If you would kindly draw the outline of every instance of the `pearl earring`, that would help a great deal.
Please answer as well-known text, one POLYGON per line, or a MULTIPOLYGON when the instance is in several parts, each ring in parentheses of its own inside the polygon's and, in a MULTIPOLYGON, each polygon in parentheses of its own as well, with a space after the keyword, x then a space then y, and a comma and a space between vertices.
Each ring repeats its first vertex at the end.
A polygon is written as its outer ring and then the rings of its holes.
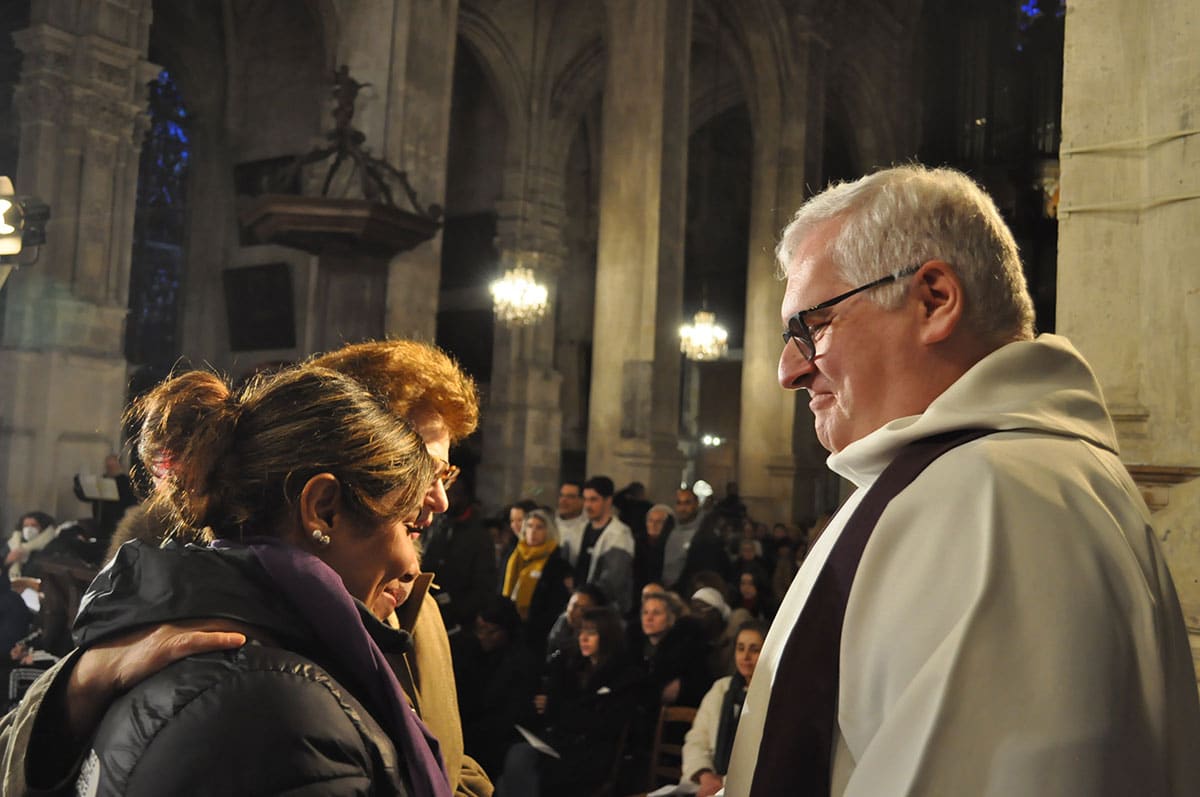
POLYGON ((323 532, 320 528, 313 528, 311 536, 315 544, 322 547, 328 546, 331 542, 331 537, 323 532))

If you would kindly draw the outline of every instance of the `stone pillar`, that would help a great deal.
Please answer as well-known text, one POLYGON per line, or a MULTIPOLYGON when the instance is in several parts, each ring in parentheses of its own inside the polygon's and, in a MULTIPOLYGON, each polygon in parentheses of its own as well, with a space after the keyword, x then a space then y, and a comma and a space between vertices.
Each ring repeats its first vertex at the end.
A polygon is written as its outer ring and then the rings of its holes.
POLYGON ((682 294, 687 152, 688 79, 692 10, 691 0, 664 0, 650 4, 636 0, 608 0, 608 70, 604 95, 593 363, 588 436, 588 473, 611 475, 618 487, 634 479, 644 482, 651 496, 668 496, 678 486, 684 462, 678 448, 680 356, 677 343, 682 294))
POLYGON ((13 35, 25 58, 14 104, 20 116, 20 150, 15 185, 18 193, 36 195, 51 206, 52 216, 37 264, 14 273, 7 286, 0 353, 0 501, 7 523, 19 512, 42 508, 63 519, 89 515, 88 507, 73 497, 71 477, 76 471, 98 472, 106 454, 119 448, 126 375, 123 347, 139 153, 145 128, 146 83, 158 70, 145 60, 151 11, 149 0, 87 4, 85 12, 62 2, 33 2, 30 27, 13 35))
POLYGON ((548 313, 539 321, 526 327, 508 327, 497 320, 494 337, 492 375, 483 418, 483 448, 479 472, 478 494, 485 506, 493 507, 522 498, 530 498, 553 506, 558 484, 561 454, 562 415, 560 398, 562 377, 554 367, 554 319, 557 275, 561 271, 557 253, 504 250, 504 261, 537 262, 537 277, 546 284, 550 292, 548 313))
POLYGON ((1123 458, 1146 497, 1179 594, 1200 666, 1200 441, 1200 396, 1195 375, 1200 372, 1200 272, 1195 265, 1200 243, 1200 164, 1197 125, 1183 109, 1197 107, 1200 91, 1194 79, 1200 65, 1195 32, 1200 24, 1200 8, 1188 0, 1171 0, 1137 9, 1116 0, 1069 4, 1065 27, 1061 159, 1057 331, 1071 338, 1096 370, 1116 423, 1123 458))
POLYGON ((780 63, 773 79, 760 81, 757 108, 750 224, 750 238, 737 479, 741 496, 752 516, 771 522, 792 520, 824 510, 822 497, 829 492, 830 477, 824 465, 825 453, 815 441, 811 414, 794 392, 781 390, 777 377, 782 342, 780 313, 783 285, 777 278, 773 251, 780 232, 805 198, 804 185, 814 183, 813 151, 820 152, 823 116, 825 44, 813 34, 793 36, 788 60, 780 63))
MULTIPOLYGON (((356 112, 355 125, 365 133, 368 145, 392 166, 405 170, 423 206, 444 203, 451 98, 458 14, 458 0, 392 0, 383 11, 378 0, 352 0, 344 4, 340 22, 338 63, 346 63, 357 80, 371 83, 377 99, 361 103, 361 114, 356 112)), ((434 340, 440 276, 441 232, 431 240, 392 259, 389 265, 384 328, 387 335, 434 340)), ((403 190, 393 188, 398 203, 407 202, 403 190)))

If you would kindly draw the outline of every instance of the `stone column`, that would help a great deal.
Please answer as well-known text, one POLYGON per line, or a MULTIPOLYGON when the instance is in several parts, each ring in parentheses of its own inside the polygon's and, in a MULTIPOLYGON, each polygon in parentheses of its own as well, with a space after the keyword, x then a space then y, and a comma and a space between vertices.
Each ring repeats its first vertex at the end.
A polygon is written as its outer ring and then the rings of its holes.
POLYGON ((635 479, 644 482, 651 496, 668 496, 678 485, 684 461, 678 449, 680 356, 677 345, 682 297, 683 253, 686 195, 688 79, 692 10, 691 0, 665 0, 649 3, 632 0, 608 0, 608 69, 604 95, 592 387, 589 411, 588 473, 610 475, 619 486, 635 479))
POLYGON ((1200 401, 1196 375, 1200 372, 1200 270, 1195 267, 1200 244, 1200 139, 1194 117, 1179 109, 1196 107, 1200 93, 1194 78, 1200 66, 1195 32, 1200 24, 1200 8, 1187 0, 1169 0, 1139 9, 1115 0, 1070 4, 1066 20, 1064 49, 1057 329, 1075 343, 1096 370, 1116 423, 1122 457, 1146 497, 1176 585, 1200 668, 1200 401))
POLYGON ((483 448, 479 472, 478 495, 485 505, 493 507, 522 498, 529 498, 552 505, 558 483, 561 454, 562 415, 560 398, 562 377, 554 367, 554 309, 557 275, 560 270, 556 253, 504 250, 504 260, 522 259, 539 262, 538 277, 550 290, 548 314, 535 324, 522 327, 509 327, 497 320, 495 327, 492 374, 483 417, 483 448))
MULTIPOLYGON (((371 82, 379 100, 362 103, 361 116, 356 112, 355 125, 365 133, 367 144, 390 164, 406 171, 422 205, 444 203, 451 97, 458 14, 458 0, 392 0, 383 11, 379 0, 352 0, 346 3, 341 17, 338 62, 348 64, 352 75, 362 82, 371 82)), ((441 232, 433 239, 393 258, 389 262, 384 327, 385 334, 434 340, 440 276, 441 232)), ((403 190, 393 187, 398 204, 406 201, 403 190)))
POLYGON ((772 64, 779 71, 759 82, 754 156, 745 335, 737 476, 742 499, 753 516, 769 522, 790 520, 822 510, 822 497, 829 492, 831 479, 823 463, 825 453, 814 440, 811 415, 796 393, 779 388, 777 376, 781 342, 780 304, 783 291, 773 253, 780 231, 804 199, 804 184, 816 182, 814 150, 819 155, 823 115, 825 44, 798 20, 792 20, 799 33, 789 39, 794 45, 786 58, 772 64))
POLYGON ((14 103, 20 117, 19 164, 15 182, 18 193, 36 195, 51 206, 52 216, 37 263, 12 275, 8 284, 0 349, 0 480, 0 502, 8 519, 23 510, 42 509, 64 518, 89 515, 88 508, 72 496, 71 477, 76 471, 98 472, 104 456, 119 447, 126 375, 123 347, 139 154, 145 127, 146 84, 158 71, 145 60, 151 11, 149 0, 89 4, 84 12, 60 2, 33 2, 30 27, 13 36, 25 57, 14 103))

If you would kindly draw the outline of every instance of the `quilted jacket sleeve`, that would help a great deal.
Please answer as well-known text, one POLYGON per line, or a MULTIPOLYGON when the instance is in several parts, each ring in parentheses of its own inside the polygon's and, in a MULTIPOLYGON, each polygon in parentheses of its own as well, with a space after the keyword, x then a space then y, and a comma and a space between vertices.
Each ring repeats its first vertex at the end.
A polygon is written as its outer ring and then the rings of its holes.
POLYGON ((285 651, 251 645, 239 651, 193 657, 173 664, 116 702, 103 720, 80 778, 80 793, 133 796, 170 794, 221 795, 264 794, 295 795, 405 794, 394 749, 382 730, 355 699, 317 665, 285 651))

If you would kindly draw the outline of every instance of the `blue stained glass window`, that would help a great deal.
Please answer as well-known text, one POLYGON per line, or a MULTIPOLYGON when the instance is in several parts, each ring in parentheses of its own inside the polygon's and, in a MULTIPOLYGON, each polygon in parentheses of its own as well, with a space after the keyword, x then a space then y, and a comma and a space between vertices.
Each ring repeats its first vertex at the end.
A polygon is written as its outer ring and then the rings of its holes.
POLYGON ((130 280, 129 313, 126 329, 126 355, 130 362, 163 372, 168 370, 180 354, 179 327, 180 286, 183 273, 187 186, 191 152, 190 116, 177 86, 169 72, 165 69, 149 84, 148 102, 149 125, 141 151, 130 280))

